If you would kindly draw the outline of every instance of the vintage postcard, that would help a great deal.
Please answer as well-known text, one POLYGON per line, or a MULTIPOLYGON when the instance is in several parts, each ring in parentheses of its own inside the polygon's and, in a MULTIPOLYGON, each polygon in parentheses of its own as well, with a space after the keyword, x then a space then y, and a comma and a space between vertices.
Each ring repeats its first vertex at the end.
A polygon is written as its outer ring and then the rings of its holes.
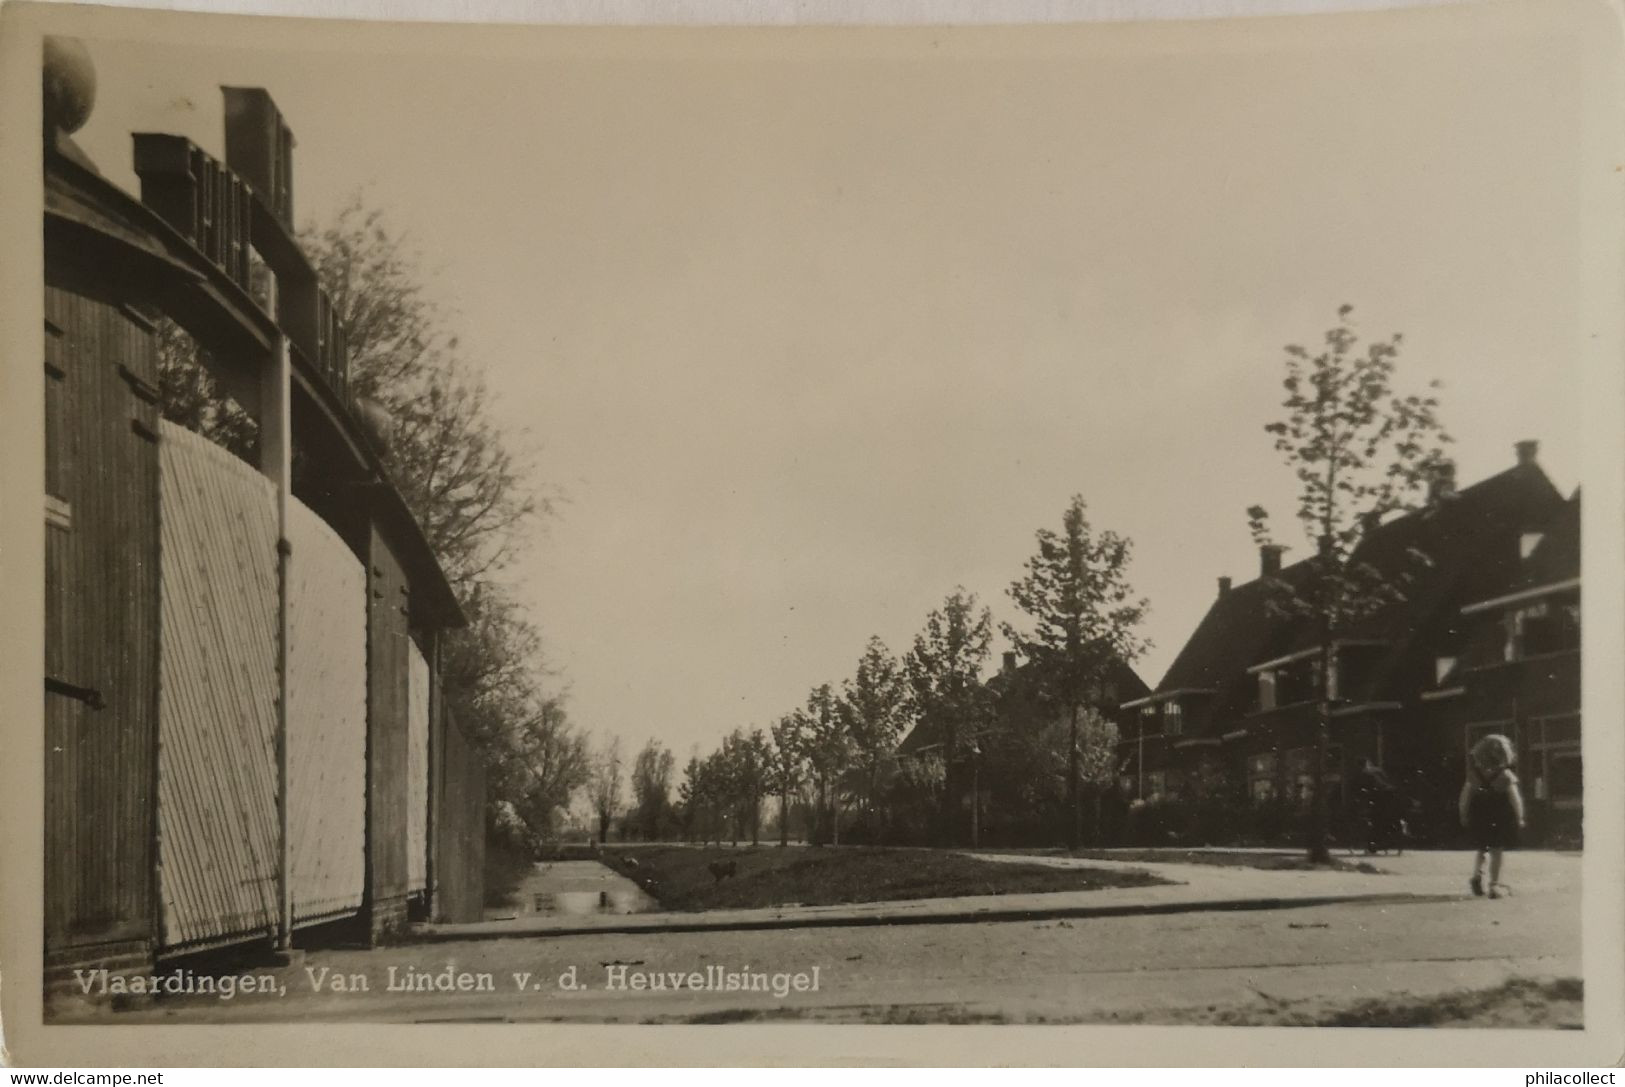
POLYGON ((1622 301, 1620 30, 1607 4, 1506 2, 1272 18, 934 25, 433 26, 8 5, 0 17, 5 110, 6 607, 4 1028, 23 1063, 1607 1063, 1621 1051, 1622 301))

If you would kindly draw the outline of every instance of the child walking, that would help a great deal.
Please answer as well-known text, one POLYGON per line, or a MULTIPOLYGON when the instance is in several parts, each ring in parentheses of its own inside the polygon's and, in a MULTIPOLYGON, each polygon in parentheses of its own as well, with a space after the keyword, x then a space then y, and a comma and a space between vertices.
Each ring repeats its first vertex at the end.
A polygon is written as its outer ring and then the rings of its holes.
POLYGON ((1511 768, 1516 758, 1510 739, 1502 735, 1492 734, 1481 739, 1471 748, 1467 777, 1459 798, 1459 812, 1462 825, 1469 831, 1475 852, 1473 873, 1469 885, 1474 895, 1485 895, 1484 870, 1486 856, 1489 863, 1488 897, 1495 900, 1510 890, 1501 880, 1504 850, 1517 846, 1518 833, 1525 823, 1524 806, 1517 779, 1511 768))

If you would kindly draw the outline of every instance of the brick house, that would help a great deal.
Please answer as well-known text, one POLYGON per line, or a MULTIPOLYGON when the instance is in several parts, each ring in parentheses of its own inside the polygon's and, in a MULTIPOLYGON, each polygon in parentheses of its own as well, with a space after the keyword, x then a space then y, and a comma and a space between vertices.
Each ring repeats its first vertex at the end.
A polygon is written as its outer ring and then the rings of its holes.
POLYGON ((1496 731, 1512 739, 1518 754, 1518 773, 1523 782, 1532 840, 1550 845, 1579 844, 1582 807, 1580 728, 1581 613, 1580 608, 1580 500, 1578 491, 1547 526, 1519 537, 1520 572, 1505 591, 1471 601, 1461 609, 1463 620, 1459 641, 1435 660, 1435 683, 1419 696, 1429 706, 1440 736, 1431 771, 1446 788, 1463 777, 1466 751, 1482 736, 1496 731))
MULTIPOLYGON (((1459 491, 1450 472, 1440 474, 1424 508, 1388 520, 1367 532, 1353 558, 1388 573, 1411 568, 1420 554, 1423 571, 1402 600, 1342 632, 1333 645, 1331 686, 1333 702, 1328 784, 1335 819, 1348 815, 1346 786, 1369 757, 1423 804, 1432 837, 1449 837, 1455 791, 1460 786, 1466 713, 1479 726, 1507 718, 1443 691, 1441 668, 1469 668, 1467 649, 1500 602, 1532 576, 1531 563, 1546 549, 1556 570, 1565 502, 1536 461, 1537 443, 1522 442, 1513 467, 1459 491)), ((1123 705, 1134 716, 1120 743, 1120 790, 1129 798, 1215 797, 1305 806, 1312 792, 1321 652, 1315 620, 1283 616, 1269 604, 1280 582, 1291 586, 1307 576, 1306 562, 1283 566, 1279 547, 1262 548, 1258 578, 1238 586, 1221 577, 1218 596, 1153 693, 1123 705)), ((1494 702, 1505 684, 1487 668, 1467 688, 1494 702)))

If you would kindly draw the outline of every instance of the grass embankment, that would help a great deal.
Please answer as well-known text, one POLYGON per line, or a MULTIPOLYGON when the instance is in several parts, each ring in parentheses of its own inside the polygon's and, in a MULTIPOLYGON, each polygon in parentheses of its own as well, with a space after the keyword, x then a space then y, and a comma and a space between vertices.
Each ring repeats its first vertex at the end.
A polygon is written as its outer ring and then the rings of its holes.
POLYGON ((774 846, 723 848, 648 846, 605 850, 602 860, 636 882, 666 909, 686 911, 800 905, 829 905, 927 898, 1086 890, 1166 883, 1145 872, 1077 868, 1071 869, 988 861, 955 853, 924 849, 872 849, 863 847, 781 848, 774 846), (708 868, 713 862, 734 862, 735 875, 718 880, 708 868))

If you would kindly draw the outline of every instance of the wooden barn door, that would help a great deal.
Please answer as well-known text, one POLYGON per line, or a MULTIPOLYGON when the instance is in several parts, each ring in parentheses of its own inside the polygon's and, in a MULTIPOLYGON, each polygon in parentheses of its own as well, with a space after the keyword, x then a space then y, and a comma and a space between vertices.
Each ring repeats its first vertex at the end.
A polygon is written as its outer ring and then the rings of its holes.
POLYGON ((401 905, 408 891, 408 825, 410 762, 408 734, 410 646, 408 588, 404 571, 375 524, 371 534, 368 604, 368 810, 367 839, 369 878, 368 889, 376 923, 386 923, 391 907, 401 905))
POLYGON ((156 740, 158 491, 156 377, 150 324, 133 311, 54 287, 45 290, 45 502, 46 540, 45 677, 45 925, 50 955, 89 945, 143 943, 151 937, 154 827, 153 764, 156 740))
POLYGON ((431 693, 430 669, 424 654, 415 641, 409 645, 407 817, 407 888, 409 893, 424 891, 427 886, 428 853, 429 758, 430 697, 431 693))

